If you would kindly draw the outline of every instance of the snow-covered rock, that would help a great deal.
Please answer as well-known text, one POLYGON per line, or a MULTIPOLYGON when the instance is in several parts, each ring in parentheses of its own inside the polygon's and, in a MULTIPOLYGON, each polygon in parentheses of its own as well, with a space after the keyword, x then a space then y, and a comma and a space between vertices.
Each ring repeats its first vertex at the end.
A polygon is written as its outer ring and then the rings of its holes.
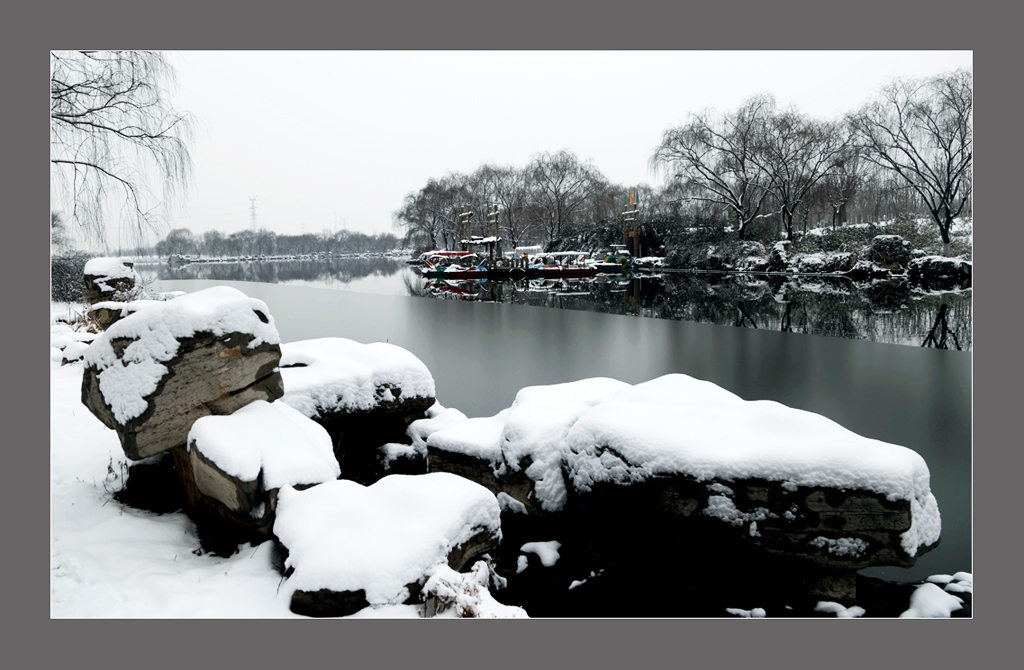
POLYGON ((212 414, 227 414, 257 399, 272 400, 283 394, 282 383, 277 368, 280 358, 279 335, 265 303, 223 285, 147 306, 114 323, 90 345, 83 358, 84 370, 81 401, 108 427, 116 430, 128 459, 139 460, 186 444, 189 429, 198 418, 212 414))
POLYGON ((202 494, 214 499, 231 511, 245 516, 237 516, 244 524, 258 530, 270 529, 276 504, 276 492, 283 486, 303 487, 337 479, 340 473, 326 430, 288 405, 257 400, 227 416, 207 416, 195 421, 189 433, 188 447, 192 472, 197 490, 202 494))
POLYGON ((451 474, 435 473, 423 475, 392 475, 366 486, 347 480, 332 481, 300 491, 286 485, 280 490, 274 532, 287 552, 288 587, 292 589, 291 611, 310 616, 345 616, 367 606, 376 607, 418 601, 423 584, 443 564, 457 570, 485 552, 494 549, 501 538, 499 505, 494 495, 482 486, 451 474))
POLYGON ((841 273, 851 270, 853 266, 853 254, 846 252, 821 252, 812 254, 798 254, 792 260, 792 267, 798 273, 812 274, 841 273))
MULTIPOLYGON (((342 338, 323 338, 282 344, 281 371, 285 393, 281 400, 324 426, 330 435, 344 477, 369 484, 392 471, 393 461, 400 453, 394 446, 410 443, 406 431, 410 422, 420 418, 435 403, 433 378, 426 366, 414 355, 403 348, 386 343, 365 344, 342 338)), ((414 474, 426 472, 425 452, 414 452, 402 455, 401 473, 414 474)))
POLYGON ((109 300, 119 293, 127 293, 135 287, 139 276, 134 269, 134 263, 131 258, 123 257, 99 257, 87 261, 83 270, 86 302, 93 303, 109 300))
POLYGON ((493 417, 461 421, 426 437, 430 470, 456 472, 523 503, 530 514, 587 511, 591 514, 615 514, 627 508, 634 515, 663 519, 657 533, 682 534, 700 528, 723 532, 770 553, 800 559, 829 570, 854 570, 875 565, 912 565, 918 555, 938 543, 941 526, 937 503, 930 490, 928 467, 917 452, 860 436, 821 416, 768 401, 746 401, 713 384, 675 373, 634 386, 603 378, 521 390, 514 405, 493 417))
POLYGON ((285 389, 282 400, 307 416, 316 419, 328 415, 379 412, 405 413, 408 406, 416 405, 421 413, 434 402, 434 381, 428 369, 415 355, 400 347, 386 343, 363 344, 349 339, 330 337, 282 344, 281 366, 285 389))
POLYGON ((972 276, 972 262, 959 258, 953 258, 938 256, 923 256, 910 261, 908 265, 908 277, 916 283, 922 284, 928 287, 953 287, 965 283, 969 286, 972 276))

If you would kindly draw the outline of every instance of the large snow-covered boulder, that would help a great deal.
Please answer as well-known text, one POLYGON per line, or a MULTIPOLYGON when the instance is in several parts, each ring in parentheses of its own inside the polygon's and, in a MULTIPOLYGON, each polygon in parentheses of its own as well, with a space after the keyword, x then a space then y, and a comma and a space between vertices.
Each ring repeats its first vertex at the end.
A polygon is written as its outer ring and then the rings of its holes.
POLYGON ((121 257, 99 257, 87 261, 83 269, 85 288, 85 301, 90 304, 111 299, 118 294, 126 294, 135 288, 138 275, 134 269, 133 259, 121 257))
POLYGON ((194 423, 189 433, 188 446, 192 477, 198 493, 213 499, 233 513, 232 518, 242 524, 269 535, 275 509, 277 491, 284 486, 301 488, 337 479, 340 471, 333 454, 330 438, 325 429, 286 404, 256 400, 228 416, 203 416, 194 423))
POLYGON ((345 477, 369 484, 384 474, 383 463, 388 455, 380 449, 386 444, 408 443, 406 430, 410 422, 421 417, 435 402, 434 380, 428 369, 415 355, 400 347, 386 343, 364 344, 343 338, 331 337, 282 344, 281 371, 284 387, 282 401, 324 426, 330 434, 345 477))
POLYGON ((214 287, 146 307, 118 321, 91 343, 83 358, 84 367, 82 401, 106 426, 116 430, 127 458, 138 460, 186 445, 189 429, 198 418, 213 414, 229 414, 257 399, 272 400, 283 393, 281 377, 277 369, 280 358, 279 335, 265 303, 229 287, 214 287))
POLYGON ((274 532, 287 553, 285 564, 289 587, 293 589, 291 611, 308 616, 346 616, 366 607, 416 602, 426 581, 444 564, 457 571, 482 554, 497 547, 501 537, 499 504, 493 494, 482 486, 445 472, 420 475, 391 475, 367 487, 348 480, 331 481, 301 491, 287 485, 280 490, 274 532))
POLYGON ((609 397, 580 418, 566 435, 568 479, 577 491, 588 492, 605 485, 629 486, 651 481, 684 517, 709 517, 738 530, 746 540, 769 551, 799 557, 829 568, 858 569, 874 565, 912 565, 918 555, 938 543, 941 526, 937 503, 929 488, 930 473, 922 457, 912 450, 857 435, 822 416, 769 401, 746 401, 716 385, 675 373, 641 384, 609 397))
POLYGON ((826 569, 851 571, 875 565, 909 565, 938 542, 941 526, 937 503, 929 488, 929 471, 922 457, 908 449, 859 436, 822 416, 768 401, 746 401, 716 385, 674 373, 633 387, 605 378, 522 390, 514 406, 490 418, 465 420, 426 436, 431 471, 444 470, 466 476, 522 504, 528 512, 580 512, 594 516, 599 527, 611 518, 655 520, 651 532, 690 541, 704 531, 826 569))

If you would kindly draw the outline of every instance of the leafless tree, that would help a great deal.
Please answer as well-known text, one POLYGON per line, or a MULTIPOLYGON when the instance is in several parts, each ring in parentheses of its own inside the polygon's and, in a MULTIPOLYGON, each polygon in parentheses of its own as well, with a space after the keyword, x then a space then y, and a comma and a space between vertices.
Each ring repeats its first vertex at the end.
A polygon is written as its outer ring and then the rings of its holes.
POLYGON ((768 177, 767 190, 771 192, 782 220, 787 239, 793 239, 793 223, 797 213, 813 188, 831 168, 848 142, 837 125, 812 121, 792 109, 769 116, 766 121, 759 157, 766 169, 768 177))
POLYGON ((921 80, 897 80, 884 89, 879 99, 850 118, 866 160, 894 172, 920 196, 940 231, 944 254, 949 254, 950 226, 968 204, 972 194, 973 118, 973 80, 971 71, 961 70, 921 80))
POLYGON ((167 98, 167 86, 173 82, 173 70, 161 54, 147 51, 80 51, 51 53, 51 196, 70 210, 61 213, 94 240, 107 242, 106 222, 115 203, 121 201, 118 236, 127 233, 129 241, 141 246, 147 234, 159 230, 161 223, 155 212, 158 203, 166 204, 182 193, 190 181, 192 165, 189 150, 193 124, 191 115, 174 110, 167 98), (154 168, 157 174, 161 197, 154 197, 154 168))
POLYGON ((536 189, 537 200, 542 200, 540 222, 545 226, 547 235, 549 241, 560 236, 562 226, 573 220, 575 214, 601 184, 605 181, 596 168, 589 162, 582 162, 570 151, 564 149, 554 154, 543 153, 534 157, 526 169, 536 189))
POLYGON ((767 95, 760 95, 749 100, 737 111, 719 116, 709 111, 693 115, 686 125, 668 129, 651 160, 652 167, 666 170, 670 178, 689 188, 684 200, 725 207, 731 214, 737 227, 739 239, 743 239, 747 226, 760 216, 769 194, 769 177, 761 152, 766 124, 774 112, 774 99, 767 95))
POLYGON ((499 167, 486 165, 478 170, 481 182, 485 183, 493 201, 500 209, 499 219, 501 228, 511 247, 519 246, 533 231, 534 223, 525 211, 530 192, 526 171, 511 166, 499 167))
POLYGON ((859 152, 856 147, 849 144, 837 156, 832 167, 822 180, 823 191, 831 212, 831 221, 833 230, 837 227, 837 223, 845 223, 847 218, 847 205, 856 193, 864 178, 859 152))

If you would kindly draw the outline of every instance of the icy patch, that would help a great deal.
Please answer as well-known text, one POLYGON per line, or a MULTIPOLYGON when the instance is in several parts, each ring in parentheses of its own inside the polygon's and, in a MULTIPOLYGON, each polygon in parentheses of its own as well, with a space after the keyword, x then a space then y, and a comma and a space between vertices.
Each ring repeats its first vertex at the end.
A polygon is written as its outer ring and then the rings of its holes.
POLYGON ((537 555, 544 567, 552 567, 556 564, 560 557, 558 553, 562 543, 555 541, 549 541, 547 542, 530 542, 522 545, 520 551, 524 553, 533 553, 537 555))
POLYGON ((527 556, 520 554, 517 559, 517 567, 516 574, 519 574, 526 570, 529 564, 527 556))
POLYGON ((326 413, 338 411, 365 411, 396 399, 395 388, 400 394, 399 399, 433 397, 435 391, 434 380, 424 364, 415 355, 400 347, 386 343, 363 344, 346 338, 322 338, 283 344, 280 366, 285 392, 281 399, 309 417, 317 418, 326 413))
POLYGON ((324 428, 291 407, 279 402, 269 403, 264 400, 256 400, 227 416, 206 416, 196 420, 189 433, 188 448, 195 448, 222 471, 243 481, 256 481, 261 478, 264 490, 276 489, 286 485, 315 484, 336 479, 340 474, 340 468, 333 452, 332 440, 324 428))
POLYGON ((861 617, 865 614, 866 610, 859 606, 854 606, 847 608, 840 603, 829 601, 819 601, 815 607, 815 611, 829 613, 834 613, 839 618, 854 618, 861 617))
POLYGON ((911 596, 909 609, 900 614, 900 618, 949 618, 953 612, 963 608, 963 599, 949 594, 936 584, 928 582, 916 588, 911 596))
POLYGON ((237 332, 252 336, 248 346, 251 350, 263 343, 279 344, 280 338, 265 302, 247 297, 236 289, 222 286, 207 289, 149 306, 113 324, 93 342, 83 357, 84 365, 98 369, 99 389, 118 422, 122 425, 143 413, 148 405, 147 399, 155 390, 168 370, 164 364, 177 354, 180 340, 204 332, 219 336, 237 332), (110 342, 118 339, 132 340, 119 360, 110 342), (263 315, 266 321, 262 320, 257 312, 263 315))
POLYGON ((820 536, 808 542, 808 544, 817 548, 826 548, 829 554, 840 556, 847 556, 858 557, 862 556, 868 547, 868 543, 864 540, 860 538, 849 537, 836 539, 820 536))
POLYGON ((296 569, 287 582, 291 589, 307 591, 326 589, 339 592, 363 589, 371 606, 403 603, 408 597, 407 584, 419 581, 445 562, 450 551, 483 530, 500 534, 500 511, 496 498, 485 487, 447 472, 422 475, 389 475, 368 487, 348 480, 331 481, 301 491, 286 486, 280 490, 274 532, 290 552, 285 566, 296 569))

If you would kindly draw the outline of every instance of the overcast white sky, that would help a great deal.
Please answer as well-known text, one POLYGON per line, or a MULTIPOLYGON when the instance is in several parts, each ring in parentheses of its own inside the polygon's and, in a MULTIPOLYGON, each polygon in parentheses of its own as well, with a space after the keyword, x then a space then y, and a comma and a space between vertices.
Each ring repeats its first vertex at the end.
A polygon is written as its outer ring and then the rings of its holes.
POLYGON ((635 51, 614 52, 538 51, 486 52, 170 52, 179 83, 171 97, 176 108, 194 113, 200 123, 193 151, 195 179, 186 207, 172 216, 171 228, 186 227, 198 234, 214 229, 230 234, 250 226, 250 197, 256 196, 257 225, 282 235, 342 228, 370 233, 393 231, 391 213, 399 207, 404 195, 451 171, 470 172, 485 163, 524 166, 536 153, 566 149, 593 163, 610 181, 624 185, 657 184, 661 178, 649 172, 648 161, 666 128, 685 122, 688 114, 710 107, 721 111, 733 109, 754 94, 765 92, 811 116, 832 119, 861 106, 894 76, 917 77, 972 66, 972 52, 786 51, 757 52, 635 51))

